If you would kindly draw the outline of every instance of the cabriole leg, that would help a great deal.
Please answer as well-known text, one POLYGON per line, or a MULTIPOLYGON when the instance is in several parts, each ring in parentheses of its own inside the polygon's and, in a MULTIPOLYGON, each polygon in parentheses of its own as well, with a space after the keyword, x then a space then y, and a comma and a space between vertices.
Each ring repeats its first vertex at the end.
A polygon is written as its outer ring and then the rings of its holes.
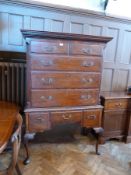
POLYGON ((28 134, 30 133, 26 133, 24 136, 24 145, 26 153, 26 157, 23 163, 25 164, 23 165, 26 165, 30 163, 30 156, 28 144, 29 140, 35 139, 34 138, 35 134, 34 133, 28 134))

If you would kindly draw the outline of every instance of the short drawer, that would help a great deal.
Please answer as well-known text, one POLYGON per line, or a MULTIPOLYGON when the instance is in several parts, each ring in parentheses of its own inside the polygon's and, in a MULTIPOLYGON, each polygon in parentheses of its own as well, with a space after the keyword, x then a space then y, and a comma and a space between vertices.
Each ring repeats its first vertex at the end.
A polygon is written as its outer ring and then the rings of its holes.
POLYGON ((78 89, 59 89, 60 90, 56 89, 40 90, 35 89, 31 91, 31 97, 32 107, 61 107, 66 106, 64 107, 79 106, 94 105, 98 104, 99 95, 99 91, 98 90, 94 90, 78 89))
POLYGON ((114 110, 123 109, 127 109, 128 107, 128 99, 109 99, 111 100, 106 100, 105 103, 105 108, 104 106, 105 110, 114 110))
POLYGON ((55 72, 55 73, 43 71, 33 71, 31 72, 32 88, 42 88, 46 89, 47 88, 51 89, 56 88, 60 89, 69 88, 74 88, 78 89, 87 88, 85 89, 94 88, 99 88, 100 84, 100 80, 101 74, 93 73, 84 73, 86 72, 77 73, 65 72, 67 73, 59 72, 55 72))
POLYGON ((93 110, 88 110, 84 111, 84 114, 82 124, 83 127, 100 127, 101 125, 101 121, 102 109, 91 109, 93 110))
POLYGON ((72 55, 91 55, 98 56, 102 56, 102 52, 103 46, 102 44, 94 43, 90 44, 92 43, 84 42, 72 41, 70 44, 70 49, 69 53, 72 55))
POLYGON ((52 112, 51 115, 51 120, 52 126, 54 126, 58 124, 74 123, 81 123, 82 115, 82 111, 62 111, 60 112, 52 112))
POLYGON ((30 51, 34 53, 45 53, 45 54, 47 53, 52 54, 56 53, 57 54, 67 54, 68 52, 68 43, 67 41, 59 40, 54 40, 46 39, 44 40, 32 40, 30 46, 30 51))
POLYGON ((35 113, 30 113, 28 117, 28 130, 31 132, 43 132, 45 130, 49 129, 50 127, 49 114, 47 113, 39 113, 33 112, 35 113))
POLYGON ((63 56, 56 55, 58 56, 43 54, 32 54, 30 55, 31 63, 31 69, 34 70, 49 70, 68 71, 77 71, 94 72, 100 72, 101 70, 101 66, 102 62, 100 58, 99 57, 97 58, 89 56, 84 57, 78 56, 80 57, 70 56, 63 56))

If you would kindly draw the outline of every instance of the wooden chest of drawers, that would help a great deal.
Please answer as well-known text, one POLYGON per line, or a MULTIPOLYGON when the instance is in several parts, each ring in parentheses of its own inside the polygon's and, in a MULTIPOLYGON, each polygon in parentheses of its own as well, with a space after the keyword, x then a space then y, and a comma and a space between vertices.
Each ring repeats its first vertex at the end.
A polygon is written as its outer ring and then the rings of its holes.
POLYGON ((102 52, 105 45, 112 38, 104 37, 99 37, 83 35, 69 34, 61 33, 43 32, 22 30, 23 35, 26 39, 27 45, 27 105, 25 109, 26 117, 26 136, 30 133, 42 132, 46 130, 50 129, 57 125, 61 124, 70 123, 79 123, 83 127, 97 127, 101 126, 101 116, 102 106, 99 105, 99 95, 101 78, 102 62, 102 52))
POLYGON ((128 95, 124 92, 106 92, 101 94, 101 103, 104 107, 104 109, 102 119, 102 125, 104 129, 104 139, 106 140, 112 138, 116 138, 121 139, 127 142, 131 142, 131 126, 130 122, 131 118, 131 95, 128 95))

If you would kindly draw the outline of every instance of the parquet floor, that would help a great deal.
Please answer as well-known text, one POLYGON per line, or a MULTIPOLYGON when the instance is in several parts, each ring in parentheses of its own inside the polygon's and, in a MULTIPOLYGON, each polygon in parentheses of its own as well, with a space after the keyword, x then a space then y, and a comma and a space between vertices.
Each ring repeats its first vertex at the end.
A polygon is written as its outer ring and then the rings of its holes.
POLYGON ((94 141, 91 141, 85 137, 79 136, 78 135, 76 141, 69 143, 47 144, 49 143, 35 144, 31 144, 30 147, 31 152, 32 156, 31 158, 31 162, 29 165, 25 166, 22 165, 23 155, 23 148, 21 151, 20 155, 19 160, 21 163, 21 168, 23 172, 23 175, 131 175, 131 144, 123 144, 125 143, 111 141, 105 144, 100 146, 100 150, 101 154, 100 156, 95 155, 94 152, 94 147, 93 145, 94 141))
MULTIPOLYGON (((101 145, 100 148, 101 155, 99 156, 95 155, 94 153, 95 149, 93 140, 90 140, 85 137, 76 135, 77 139, 73 142, 65 143, 46 143, 32 144, 28 147, 30 147, 31 155, 31 162, 29 165, 23 166, 22 162, 24 158, 24 149, 22 148, 20 152, 19 159, 20 166, 23 173, 23 175, 131 175, 131 144, 125 144, 121 142, 113 141, 108 142, 104 145, 101 145)), ((6 158, 4 162, 5 164, 6 162, 6 158)))

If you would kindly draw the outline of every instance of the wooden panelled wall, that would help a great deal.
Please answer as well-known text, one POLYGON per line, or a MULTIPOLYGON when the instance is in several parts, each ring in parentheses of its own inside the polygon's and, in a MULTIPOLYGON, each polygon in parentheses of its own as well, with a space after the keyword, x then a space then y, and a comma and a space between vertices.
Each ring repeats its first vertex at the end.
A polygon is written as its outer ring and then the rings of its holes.
POLYGON ((127 20, 121 20, 116 18, 106 17, 104 16, 106 15, 98 14, 77 12, 69 10, 55 9, 49 7, 39 6, 35 6, 24 4, 15 4, 4 1, 0 3, 0 50, 14 51, 21 52, 25 52, 25 44, 21 34, 20 29, 26 29, 43 30, 59 32, 69 32, 83 34, 88 34, 102 36, 110 36, 114 38, 107 46, 104 52, 104 61, 103 68, 104 66, 103 72, 101 90, 104 91, 110 91, 108 90, 119 91, 126 90, 127 86, 131 85, 131 21, 127 20))

